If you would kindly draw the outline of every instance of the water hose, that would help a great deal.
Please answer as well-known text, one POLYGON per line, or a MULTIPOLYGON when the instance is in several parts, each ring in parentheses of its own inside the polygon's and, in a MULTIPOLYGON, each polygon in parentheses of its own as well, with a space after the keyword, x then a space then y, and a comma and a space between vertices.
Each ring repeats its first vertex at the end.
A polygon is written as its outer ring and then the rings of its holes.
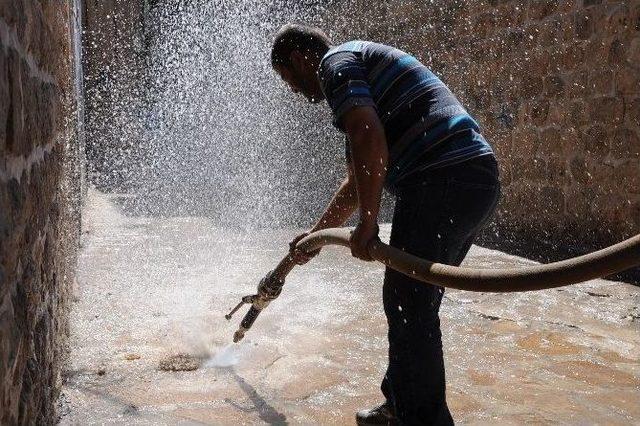
MULTIPOLYGON (((502 269, 482 269, 451 266, 432 262, 407 253, 382 242, 378 239, 372 241, 369 246, 369 253, 373 259, 395 270, 420 281, 448 288, 478 292, 519 292, 549 289, 578 283, 620 272, 640 265, 640 234, 619 243, 585 255, 553 263, 525 267, 502 269)), ((252 305, 234 336, 234 342, 238 342, 251 327, 260 313, 273 300, 279 296, 286 277, 296 264, 288 254, 259 284, 257 294, 245 297, 225 318, 229 319, 245 302, 252 305)), ((297 243, 297 249, 306 253, 328 245, 337 245, 349 247, 350 230, 346 228, 335 228, 320 231, 310 234, 297 243)))

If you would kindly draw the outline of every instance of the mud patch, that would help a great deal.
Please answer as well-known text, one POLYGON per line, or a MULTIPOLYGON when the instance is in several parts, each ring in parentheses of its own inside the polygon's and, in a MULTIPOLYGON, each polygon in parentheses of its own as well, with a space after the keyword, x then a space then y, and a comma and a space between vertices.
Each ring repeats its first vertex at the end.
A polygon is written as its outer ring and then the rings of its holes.
POLYGON ((159 370, 164 371, 192 371, 196 370, 200 367, 202 362, 201 359, 188 354, 179 354, 171 355, 166 358, 162 359, 159 364, 159 370))

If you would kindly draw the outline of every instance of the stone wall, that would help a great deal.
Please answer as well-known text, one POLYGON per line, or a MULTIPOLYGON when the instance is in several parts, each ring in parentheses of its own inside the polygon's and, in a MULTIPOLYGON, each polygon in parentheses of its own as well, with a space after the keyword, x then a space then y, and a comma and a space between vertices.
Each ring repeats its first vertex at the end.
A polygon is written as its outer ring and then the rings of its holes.
POLYGON ((459 0, 449 1, 396 0, 377 3, 356 0, 338 2, 331 16, 334 39, 367 38, 389 42, 419 57, 439 74, 479 121, 486 136, 495 149, 501 165, 503 193, 496 222, 484 238, 516 247, 528 247, 542 258, 565 257, 568 250, 585 251, 619 241, 640 232, 640 1, 567 0, 459 0), (358 17, 356 26, 350 23, 353 15, 358 17))
POLYGON ((59 1, 11 0, 0 2, 0 353, 0 424, 53 424, 56 420, 55 405, 59 390, 61 367, 64 361, 67 330, 67 314, 70 289, 73 278, 80 225, 79 210, 82 188, 82 137, 81 133, 82 111, 77 108, 81 93, 81 77, 77 59, 79 34, 78 1, 59 1))

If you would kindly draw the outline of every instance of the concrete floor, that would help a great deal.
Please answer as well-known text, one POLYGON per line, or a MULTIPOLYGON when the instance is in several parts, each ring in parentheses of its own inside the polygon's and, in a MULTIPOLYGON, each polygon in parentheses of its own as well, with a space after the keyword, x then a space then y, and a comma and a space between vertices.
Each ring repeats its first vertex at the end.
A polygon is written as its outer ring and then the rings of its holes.
MULTIPOLYGON (((310 264, 293 271, 280 298, 265 311, 241 344, 227 347, 241 316, 228 323, 223 316, 244 295, 251 293, 262 276, 280 260, 295 230, 258 232, 255 245, 241 232, 217 228, 204 218, 153 218, 128 216, 107 196, 91 190, 84 215, 85 229, 72 321, 72 352, 61 404, 63 424, 354 424, 354 411, 380 402, 379 383, 386 366, 386 327, 381 305, 381 267, 353 260, 343 248, 328 248, 310 264), (157 367, 164 358, 180 352, 201 358, 204 366, 191 372, 164 372, 157 367), (222 357, 231 366, 216 367, 222 357)), ((448 382, 448 401, 456 422, 463 424, 561 423, 566 424, 640 424, 640 290, 630 285, 601 279, 575 286, 526 294, 495 294, 446 291, 441 311, 448 382)), ((470 266, 499 267, 532 264, 528 260, 474 246, 465 263, 470 266)), ((388 235, 388 225, 381 232, 388 235)))

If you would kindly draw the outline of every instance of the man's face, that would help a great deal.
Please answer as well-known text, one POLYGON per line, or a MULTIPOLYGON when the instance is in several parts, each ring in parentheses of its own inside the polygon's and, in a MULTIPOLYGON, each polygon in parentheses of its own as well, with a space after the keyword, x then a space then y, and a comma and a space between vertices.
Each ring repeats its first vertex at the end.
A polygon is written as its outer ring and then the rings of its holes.
POLYGON ((317 76, 316 70, 306 62, 293 58, 291 66, 277 65, 274 68, 280 76, 289 86, 294 93, 300 93, 306 97, 309 102, 314 103, 319 103, 324 99, 324 95, 321 91, 317 76))

